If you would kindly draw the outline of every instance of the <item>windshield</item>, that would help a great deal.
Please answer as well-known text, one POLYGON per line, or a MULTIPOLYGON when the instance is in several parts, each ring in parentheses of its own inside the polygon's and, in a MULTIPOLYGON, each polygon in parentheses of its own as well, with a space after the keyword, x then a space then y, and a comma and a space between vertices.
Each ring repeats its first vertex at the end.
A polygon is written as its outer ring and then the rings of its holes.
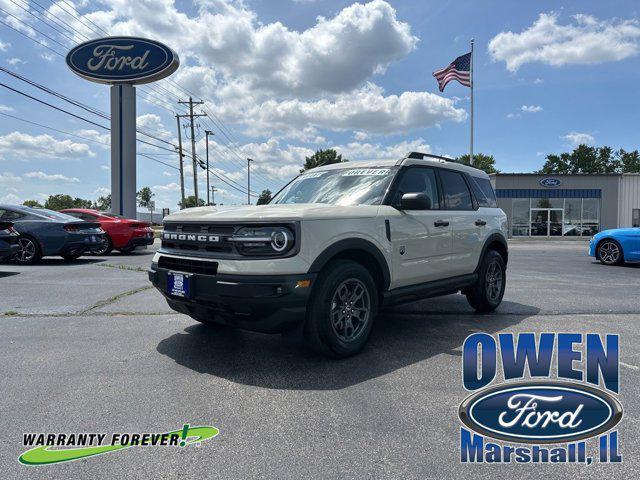
POLYGON ((383 168, 348 168, 304 173, 295 179, 276 195, 270 203, 275 204, 322 203, 344 206, 363 205, 380 205, 397 168, 398 167, 385 167, 383 168))

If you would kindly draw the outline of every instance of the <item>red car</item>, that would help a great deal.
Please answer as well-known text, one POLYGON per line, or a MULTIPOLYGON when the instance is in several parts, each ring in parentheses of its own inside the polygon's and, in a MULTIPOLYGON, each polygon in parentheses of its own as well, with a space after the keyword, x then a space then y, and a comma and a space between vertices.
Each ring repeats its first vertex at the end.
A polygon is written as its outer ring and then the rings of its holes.
POLYGON ((93 250, 93 252, 99 255, 105 255, 110 253, 114 248, 123 253, 129 253, 139 246, 143 246, 152 245, 154 241, 154 235, 149 223, 125 218, 121 216, 107 212, 90 209, 65 209, 59 211, 83 220, 94 222, 99 222, 101 227, 106 233, 105 237, 106 241, 102 247, 93 250))

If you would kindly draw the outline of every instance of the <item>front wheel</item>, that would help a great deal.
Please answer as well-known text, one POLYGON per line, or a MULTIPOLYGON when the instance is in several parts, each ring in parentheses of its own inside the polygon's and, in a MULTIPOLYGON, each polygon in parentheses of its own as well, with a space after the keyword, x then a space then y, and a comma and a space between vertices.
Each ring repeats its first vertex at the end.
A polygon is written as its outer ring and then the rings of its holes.
POLYGON ((603 241, 598 247, 598 257, 602 264, 609 266, 615 265, 619 265, 623 263, 623 256, 622 249, 619 243, 614 240, 608 240, 603 241))
POLYGON ((485 255, 479 270, 479 276, 476 285, 465 292, 469 304, 477 311, 483 313, 491 312, 497 308, 501 302, 503 297, 506 285, 506 269, 504 261, 501 255, 497 252, 493 250, 489 250, 485 255))
POLYGON ((378 308, 378 293, 376 285, 371 275, 366 268, 359 263, 347 260, 343 260, 329 263, 318 276, 310 301, 304 329, 304 334, 308 344, 317 352, 337 358, 344 358, 355 354, 363 348, 369 337, 378 308))

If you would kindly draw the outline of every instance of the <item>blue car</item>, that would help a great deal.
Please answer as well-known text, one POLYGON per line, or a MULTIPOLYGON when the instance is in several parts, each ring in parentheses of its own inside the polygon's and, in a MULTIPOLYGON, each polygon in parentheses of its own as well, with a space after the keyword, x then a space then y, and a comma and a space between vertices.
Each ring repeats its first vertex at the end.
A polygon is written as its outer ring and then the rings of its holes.
POLYGON ((640 261, 640 227, 624 228, 606 230, 594 235, 590 241, 589 248, 589 255, 598 259, 602 263, 606 265, 620 265, 626 262, 640 261))
POLYGON ((44 256, 61 256, 67 260, 74 260, 87 251, 101 246, 104 240, 104 232, 101 228, 99 223, 82 221, 74 217, 47 209, 12 205, 0 205, 0 222, 11 222, 14 229, 19 233, 18 242, 19 248, 13 257, 14 261, 24 264, 35 264, 44 256))

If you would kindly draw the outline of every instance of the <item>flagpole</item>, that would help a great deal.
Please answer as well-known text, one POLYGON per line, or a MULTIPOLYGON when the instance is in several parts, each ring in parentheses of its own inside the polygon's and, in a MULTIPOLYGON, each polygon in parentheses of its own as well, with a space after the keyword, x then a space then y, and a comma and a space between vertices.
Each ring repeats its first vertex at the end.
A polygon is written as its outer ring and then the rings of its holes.
POLYGON ((471 42, 471 48, 470 71, 470 165, 474 165, 473 149, 474 131, 474 95, 473 64, 473 60, 474 40, 472 37, 471 42))

